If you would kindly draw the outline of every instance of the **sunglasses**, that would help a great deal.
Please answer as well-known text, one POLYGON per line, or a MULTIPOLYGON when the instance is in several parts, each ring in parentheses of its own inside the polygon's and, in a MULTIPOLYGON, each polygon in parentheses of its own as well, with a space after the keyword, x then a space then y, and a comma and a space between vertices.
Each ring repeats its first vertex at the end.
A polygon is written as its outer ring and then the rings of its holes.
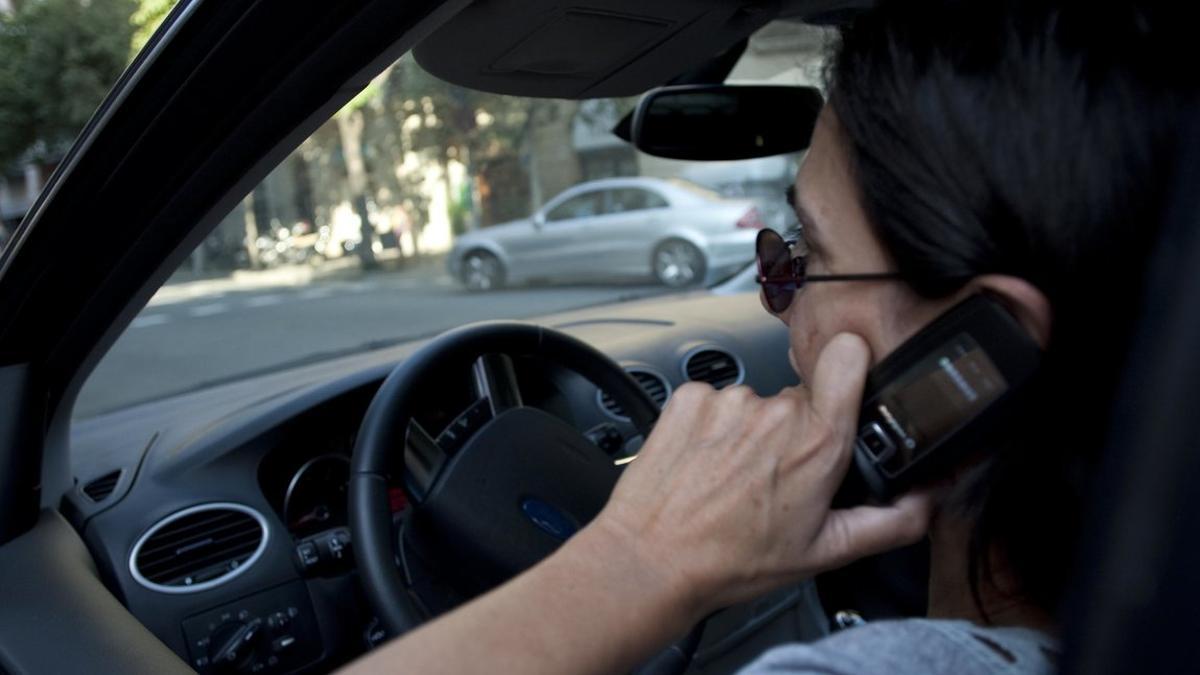
POLYGON ((768 229, 763 229, 758 232, 756 240, 756 258, 758 273, 756 280, 761 286, 767 306, 775 315, 784 312, 792 303, 795 293, 807 283, 833 281, 867 281, 900 279, 899 273, 840 274, 836 275, 807 275, 807 258, 802 255, 794 255, 793 250, 797 242, 785 240, 778 232, 768 229))

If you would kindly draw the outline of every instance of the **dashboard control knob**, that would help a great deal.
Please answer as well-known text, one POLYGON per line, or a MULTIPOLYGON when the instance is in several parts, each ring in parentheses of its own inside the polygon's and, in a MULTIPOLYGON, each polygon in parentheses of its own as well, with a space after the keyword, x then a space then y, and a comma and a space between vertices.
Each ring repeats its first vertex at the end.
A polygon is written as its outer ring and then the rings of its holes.
POLYGON ((277 611, 270 615, 267 620, 267 625, 269 629, 275 630, 282 629, 290 623, 291 617, 283 611, 277 611))
POLYGON ((272 652, 281 652, 290 647, 296 642, 295 638, 291 635, 283 635, 273 640, 271 647, 272 652))
POLYGON ((249 667, 263 623, 261 619, 256 618, 249 621, 229 623, 219 627, 214 631, 210 644, 214 646, 209 660, 213 665, 221 668, 241 670, 249 667))
POLYGON ((373 617, 364 632, 364 640, 368 650, 373 649, 384 643, 387 639, 387 634, 378 617, 373 617))

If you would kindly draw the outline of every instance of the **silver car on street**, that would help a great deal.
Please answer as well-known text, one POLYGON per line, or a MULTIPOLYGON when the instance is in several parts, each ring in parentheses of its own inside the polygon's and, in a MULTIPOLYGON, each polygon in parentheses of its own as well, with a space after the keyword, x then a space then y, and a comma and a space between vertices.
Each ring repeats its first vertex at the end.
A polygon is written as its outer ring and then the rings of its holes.
POLYGON ((484 228, 458 237, 447 259, 450 274, 470 290, 490 290, 509 284, 540 280, 603 280, 652 277, 668 287, 682 287, 718 279, 753 260, 756 231, 765 225, 753 200, 724 199, 717 193, 685 181, 644 177, 600 179, 582 183, 562 192, 529 218, 484 228))

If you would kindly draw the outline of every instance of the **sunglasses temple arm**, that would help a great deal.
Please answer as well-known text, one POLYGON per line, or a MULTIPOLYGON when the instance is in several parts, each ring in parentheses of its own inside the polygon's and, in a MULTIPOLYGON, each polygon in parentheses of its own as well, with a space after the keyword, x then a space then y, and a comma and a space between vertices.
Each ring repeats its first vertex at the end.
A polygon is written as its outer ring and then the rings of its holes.
POLYGON ((901 278, 899 274, 895 273, 867 273, 865 274, 825 275, 810 275, 805 278, 804 283, 832 281, 867 281, 897 279, 901 278))

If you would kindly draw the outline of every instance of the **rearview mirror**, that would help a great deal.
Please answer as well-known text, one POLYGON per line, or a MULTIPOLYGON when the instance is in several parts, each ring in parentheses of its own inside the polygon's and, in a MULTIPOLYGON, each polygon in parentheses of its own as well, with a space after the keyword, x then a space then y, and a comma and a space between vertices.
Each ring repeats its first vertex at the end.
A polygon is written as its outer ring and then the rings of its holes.
POLYGON ((614 133, 647 154, 665 158, 689 160, 739 160, 791 153, 807 149, 816 120, 824 100, 817 88, 796 86, 685 85, 664 87, 650 91, 640 101, 636 109, 614 128, 614 133))

